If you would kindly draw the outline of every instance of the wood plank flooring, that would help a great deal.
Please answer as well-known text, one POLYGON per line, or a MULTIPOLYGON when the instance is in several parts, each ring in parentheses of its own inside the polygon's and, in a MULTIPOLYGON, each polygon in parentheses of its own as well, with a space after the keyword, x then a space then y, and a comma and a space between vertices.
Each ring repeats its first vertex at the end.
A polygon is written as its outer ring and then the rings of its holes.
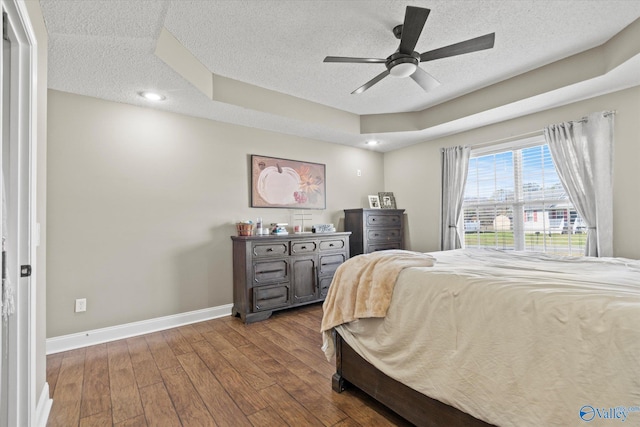
POLYGON ((226 317, 118 341, 47 356, 47 377, 53 403, 47 427, 92 426, 316 426, 354 427, 359 426, 407 426, 411 425, 357 390, 348 390, 339 394, 331 390, 331 377, 335 371, 334 361, 328 363, 320 349, 321 337, 319 330, 322 313, 321 304, 278 312, 266 321, 246 325, 238 318, 226 317))

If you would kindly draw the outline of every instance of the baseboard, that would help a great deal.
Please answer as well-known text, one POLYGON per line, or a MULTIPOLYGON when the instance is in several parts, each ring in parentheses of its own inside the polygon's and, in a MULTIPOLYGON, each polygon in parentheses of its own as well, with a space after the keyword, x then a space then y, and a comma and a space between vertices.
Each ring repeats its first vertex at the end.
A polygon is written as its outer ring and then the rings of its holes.
POLYGON ((46 427, 47 422, 50 411, 52 406, 53 400, 49 396, 49 386, 47 382, 45 382, 39 398, 37 404, 35 412, 35 421, 32 425, 39 427, 46 427))
POLYGON ((232 304, 220 306, 189 312, 110 327, 98 329, 62 336, 50 338, 46 340, 46 353, 51 354, 74 349, 136 336, 198 322, 231 315, 232 304))

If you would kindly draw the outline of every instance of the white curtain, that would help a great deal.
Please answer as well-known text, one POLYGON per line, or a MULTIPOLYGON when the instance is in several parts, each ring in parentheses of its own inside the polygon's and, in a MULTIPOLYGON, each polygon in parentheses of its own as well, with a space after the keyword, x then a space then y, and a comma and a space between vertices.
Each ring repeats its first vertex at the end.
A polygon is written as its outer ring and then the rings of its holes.
POLYGON ((613 210, 612 205, 613 175, 613 113, 600 112, 592 114, 580 121, 562 123, 545 127, 544 134, 562 183, 577 211, 587 225, 587 239, 585 251, 586 256, 607 257, 613 256, 613 210))
POLYGON ((462 248, 461 239, 461 235, 464 231, 464 224, 462 212, 462 205, 465 185, 467 177, 470 148, 457 146, 457 147, 442 148, 442 178, 441 217, 441 235, 440 250, 447 250, 462 248))

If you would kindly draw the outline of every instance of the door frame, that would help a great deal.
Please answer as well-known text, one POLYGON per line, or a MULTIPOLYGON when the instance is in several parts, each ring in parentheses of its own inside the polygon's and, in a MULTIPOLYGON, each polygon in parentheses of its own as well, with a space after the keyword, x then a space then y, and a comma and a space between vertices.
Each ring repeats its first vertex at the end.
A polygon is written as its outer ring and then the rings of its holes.
POLYGON ((12 38, 11 103, 8 107, 11 111, 10 128, 11 138, 7 195, 8 230, 15 237, 8 249, 15 253, 8 257, 8 273, 15 293, 15 313, 9 318, 7 330, 8 340, 7 378, 9 394, 0 398, 7 400, 7 417, 0 419, 0 426, 5 422, 10 426, 31 426, 46 422, 36 415, 36 305, 35 248, 33 230, 35 230, 35 198, 37 102, 36 96, 37 70, 36 37, 23 0, 0 0, 2 10, 6 15, 12 38), (31 277, 21 277, 20 265, 31 265, 31 277))

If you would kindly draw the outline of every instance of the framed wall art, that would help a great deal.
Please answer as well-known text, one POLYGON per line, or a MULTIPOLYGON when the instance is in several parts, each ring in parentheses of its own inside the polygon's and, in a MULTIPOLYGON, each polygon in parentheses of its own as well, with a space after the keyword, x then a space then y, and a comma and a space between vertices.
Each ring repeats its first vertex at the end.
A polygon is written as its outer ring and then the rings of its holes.
POLYGON ((378 194, 380 202, 380 205, 382 209, 396 209, 396 203, 395 198, 392 192, 379 192, 378 194))
POLYGON ((255 155, 251 155, 251 207, 267 207, 297 209, 326 209, 326 168, 324 164, 255 155))

